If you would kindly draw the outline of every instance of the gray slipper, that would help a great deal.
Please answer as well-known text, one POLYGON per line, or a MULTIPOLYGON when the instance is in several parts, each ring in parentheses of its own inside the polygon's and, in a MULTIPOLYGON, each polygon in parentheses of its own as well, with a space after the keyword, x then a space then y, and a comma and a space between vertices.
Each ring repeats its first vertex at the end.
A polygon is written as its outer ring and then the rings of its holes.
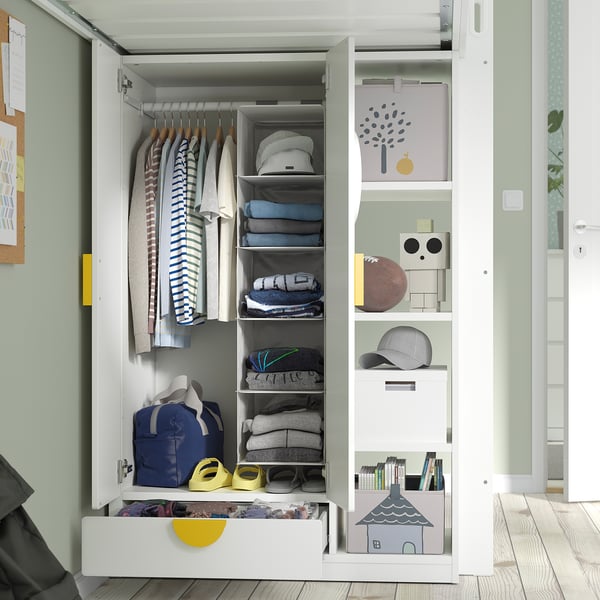
POLYGON ((266 474, 266 480, 265 491, 271 493, 289 493, 300 486, 301 484, 300 474, 298 468, 286 465, 269 467, 266 474))
POLYGON ((325 480, 322 474, 322 466, 311 466, 309 467, 304 467, 301 474, 302 480, 301 490, 305 492, 314 493, 326 492, 325 480))

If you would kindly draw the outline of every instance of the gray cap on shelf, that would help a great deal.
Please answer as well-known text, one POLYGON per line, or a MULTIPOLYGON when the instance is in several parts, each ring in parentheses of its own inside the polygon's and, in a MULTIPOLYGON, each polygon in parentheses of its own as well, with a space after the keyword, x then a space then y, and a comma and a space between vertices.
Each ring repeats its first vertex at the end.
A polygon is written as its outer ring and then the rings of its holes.
POLYGON ((432 355, 432 345, 427 335, 421 331, 411 326, 397 326, 387 331, 381 338, 376 351, 363 354, 359 359, 360 366, 367 369, 383 364, 388 364, 404 370, 410 370, 431 365, 432 355))

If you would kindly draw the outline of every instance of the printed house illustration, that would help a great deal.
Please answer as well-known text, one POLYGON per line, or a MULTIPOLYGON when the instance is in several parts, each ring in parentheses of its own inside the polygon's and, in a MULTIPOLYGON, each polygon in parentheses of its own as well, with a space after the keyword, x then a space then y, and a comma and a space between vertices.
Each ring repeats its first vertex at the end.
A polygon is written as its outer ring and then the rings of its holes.
POLYGON ((419 512, 411 502, 401 495, 399 484, 393 484, 390 489, 390 494, 355 525, 367 525, 367 548, 369 553, 408 554, 420 554, 424 553, 423 532, 423 527, 433 527, 432 523, 419 512))

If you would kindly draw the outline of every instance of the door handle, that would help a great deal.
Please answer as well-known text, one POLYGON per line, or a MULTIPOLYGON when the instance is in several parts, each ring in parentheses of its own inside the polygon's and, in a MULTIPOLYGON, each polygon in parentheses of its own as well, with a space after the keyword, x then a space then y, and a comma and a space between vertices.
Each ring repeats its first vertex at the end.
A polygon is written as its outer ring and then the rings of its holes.
POLYGON ((600 225, 588 225, 585 221, 580 219, 575 222, 573 226, 575 232, 579 234, 583 234, 587 231, 600 231, 600 225))

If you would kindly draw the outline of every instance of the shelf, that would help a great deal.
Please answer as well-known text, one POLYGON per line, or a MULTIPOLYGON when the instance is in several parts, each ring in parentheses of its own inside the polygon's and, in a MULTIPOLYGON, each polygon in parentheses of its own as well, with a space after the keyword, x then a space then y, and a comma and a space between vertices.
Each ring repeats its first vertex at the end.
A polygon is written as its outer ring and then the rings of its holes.
POLYGON ((222 488, 209 492, 192 492, 185 487, 171 488, 136 486, 132 486, 123 490, 122 498, 127 501, 146 501, 160 499, 185 502, 210 501, 211 502, 218 501, 252 503, 255 499, 273 503, 280 502, 294 502, 299 503, 308 502, 323 503, 328 501, 325 493, 307 493, 298 488, 297 492, 288 494, 276 494, 265 492, 263 487, 252 491, 236 490, 229 488, 222 488))
POLYGON ((398 321, 409 322, 452 322, 452 312, 436 312, 432 313, 400 311, 394 312, 360 312, 358 311, 354 313, 355 317, 355 322, 394 322, 398 321))
POLYGON ((393 192, 431 191, 435 192, 452 190, 452 181, 362 181, 362 191, 393 192))
POLYGON ((439 565, 445 565, 450 566, 452 562, 452 557, 450 553, 438 554, 413 554, 409 555, 395 554, 380 554, 358 553, 349 553, 343 550, 333 554, 324 554, 324 562, 333 562, 354 563, 358 564, 363 563, 368 563, 369 567, 375 564, 390 564, 395 565, 402 564, 407 566, 421 564, 432 566, 439 565))
POLYGON ((378 182, 363 182, 361 197, 361 203, 386 202, 406 203, 415 202, 419 203, 428 202, 442 202, 451 203, 452 193, 452 186, 451 182, 398 182, 394 183, 378 182))
POLYGON ((355 452, 367 452, 388 453, 392 452, 401 453, 418 453, 430 451, 441 453, 451 453, 453 448, 451 443, 422 441, 406 443, 401 441, 380 440, 382 441, 375 443, 371 441, 363 447, 357 439, 355 442, 355 452))
POLYGON ((364 51, 358 50, 355 55, 355 60, 357 67, 368 64, 374 64, 379 65, 383 63, 406 63, 410 62, 417 63, 422 63, 443 62, 450 63, 452 60, 452 51, 446 50, 428 50, 422 51, 418 50, 410 51, 364 51))

